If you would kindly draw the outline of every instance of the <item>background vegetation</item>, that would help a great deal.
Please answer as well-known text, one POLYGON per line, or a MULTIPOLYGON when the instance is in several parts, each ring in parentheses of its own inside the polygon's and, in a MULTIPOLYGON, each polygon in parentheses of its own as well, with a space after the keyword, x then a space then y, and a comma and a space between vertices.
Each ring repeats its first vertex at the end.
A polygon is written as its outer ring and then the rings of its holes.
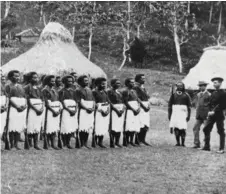
MULTIPOLYGON (((192 67, 196 64, 202 53, 203 48, 221 43, 225 42, 226 13, 226 6, 225 2, 150 2, 146 1, 136 2, 46 2, 1 2, 1 14, 2 18, 1 23, 1 39, 12 39, 15 34, 29 28, 42 30, 49 21, 58 21, 70 30, 74 37, 75 42, 77 43, 81 50, 85 52, 87 57, 93 60, 92 51, 98 51, 103 56, 115 58, 119 67, 123 60, 123 53, 129 46, 132 39, 136 36, 141 40, 146 50, 146 55, 144 64, 141 68, 150 68, 160 70, 167 70, 186 73, 192 67), (181 56, 182 69, 179 68, 180 61, 177 54, 176 40, 180 49, 179 55, 181 56)), ((2 66, 12 58, 24 52, 34 44, 16 43, 9 43, 15 47, 19 48, 13 54, 1 53, 2 57, 2 66)), ((125 65, 134 65, 127 60, 125 65)))

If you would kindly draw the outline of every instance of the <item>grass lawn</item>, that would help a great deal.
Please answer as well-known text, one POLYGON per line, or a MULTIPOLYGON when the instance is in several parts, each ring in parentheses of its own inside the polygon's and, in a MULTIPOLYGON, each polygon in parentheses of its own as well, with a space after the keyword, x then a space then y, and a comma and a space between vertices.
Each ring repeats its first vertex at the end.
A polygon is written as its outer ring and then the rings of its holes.
MULTIPOLYGON (((2 144, 1 159, 1 190, 3 194, 12 193, 24 194, 27 193, 62 194, 66 193, 79 194, 100 194, 104 193, 108 194, 115 193, 125 194, 129 193, 164 194, 226 194, 226 154, 219 155, 214 152, 218 149, 218 136, 214 128, 211 141, 213 152, 207 152, 191 149, 193 141, 192 127, 194 123, 194 117, 191 119, 187 133, 186 148, 180 147, 174 147, 175 142, 174 136, 169 133, 166 108, 153 107, 151 114, 151 129, 148 134, 147 140, 152 143, 153 147, 147 147, 115 149, 103 149, 97 148, 93 150, 76 149, 70 150, 65 149, 58 151, 53 150, 43 151, 37 151, 32 149, 28 151, 23 150, 19 151, 4 151, 2 144)), ((105 137, 105 144, 109 146, 109 141, 105 137)), ((42 147, 43 143, 41 140, 40 144, 42 147)), ((202 134, 201 139, 204 139, 202 134)), ((21 148, 24 145, 20 144, 21 148)))

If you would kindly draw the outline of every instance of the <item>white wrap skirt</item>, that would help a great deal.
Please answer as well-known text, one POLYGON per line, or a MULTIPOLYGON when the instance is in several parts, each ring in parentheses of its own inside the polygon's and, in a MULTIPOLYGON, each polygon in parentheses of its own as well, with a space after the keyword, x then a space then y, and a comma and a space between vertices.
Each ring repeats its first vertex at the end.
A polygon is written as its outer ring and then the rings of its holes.
MULTIPOLYGON (((125 110, 121 117, 120 118, 114 110, 112 110, 111 121, 111 130, 117 132, 123 132, 124 125, 125 115, 125 110)), ((123 110, 124 106, 123 104, 114 104, 114 107, 118 110, 120 111, 123 110)))
MULTIPOLYGON (((56 132, 60 130, 60 113, 57 117, 53 117, 53 113, 49 110, 47 112, 46 120, 47 118, 46 127, 46 133, 49 134, 56 132)), ((54 102, 49 101, 49 105, 56 111, 60 111, 62 108, 62 106, 60 102, 58 101, 52 101, 54 102)))
MULTIPOLYGON (((31 108, 30 107, 28 111, 27 126, 27 133, 30 134, 39 133, 41 129, 42 119, 43 121, 44 110, 42 114, 38 116, 35 111, 31 108)), ((30 103, 34 106, 39 110, 41 110, 43 106, 43 103, 41 99, 30 98, 30 103)))
MULTIPOLYGON (((67 110, 63 109, 62 113, 61 122, 61 133, 63 134, 67 134, 75 132, 78 128, 78 110, 74 116, 71 116, 67 110)), ((75 110, 77 105, 75 101, 73 100, 68 99, 63 101, 65 102, 64 103, 67 108, 73 111, 75 110)))
MULTIPOLYGON (((126 122, 125 131, 138 132, 140 131, 140 118, 139 114, 135 116, 133 112, 133 111, 128 109, 127 111, 126 118, 126 122)), ((129 105, 132 107, 137 110, 138 110, 139 106, 138 102, 136 101, 131 101, 127 103, 131 104, 129 105)))
MULTIPOLYGON (((150 115, 149 111, 147 112, 146 113, 142 107, 141 110, 139 114, 140 120, 140 126, 141 128, 146 127, 148 127, 149 129, 150 125, 150 115)), ((150 103, 149 102, 149 101, 142 101, 142 103, 147 109, 150 103)))
MULTIPOLYGON (((26 123, 27 109, 26 109, 22 112, 18 112, 14 107, 10 106, 9 111, 9 117, 8 132, 17 132, 21 133, 26 127, 26 123)), ((11 97, 11 101, 13 101, 16 105, 21 106, 26 105, 26 100, 25 98, 11 97)))
MULTIPOLYGON (((0 137, 1 137, 4 131, 4 130, 6 123, 7 111, 6 111, 2 113, 1 114, 1 124, 0 137)), ((0 99, 1 105, 1 107, 6 105, 6 96, 4 95, 2 96, 0 96, 1 100, 0 99)))
POLYGON ((175 128, 186 130, 187 128, 187 123, 186 119, 188 115, 188 113, 187 106, 185 105, 173 105, 172 109, 172 113, 170 121, 170 125, 169 127, 174 129, 175 128))
POLYGON ((100 136, 108 134, 109 127, 110 121, 110 114, 106 115, 108 116, 103 116, 100 111, 101 111, 101 110, 106 112, 106 111, 110 109, 110 108, 109 104, 103 103, 99 103, 98 102, 97 107, 95 118, 95 134, 98 136, 100 136))
MULTIPOLYGON (((88 132, 93 132, 94 124, 94 112, 93 112, 89 114, 86 110, 82 109, 80 109, 79 118, 79 131, 87 132, 90 133, 88 132)), ((82 103, 83 103, 85 107, 89 108, 93 108, 94 106, 94 101, 86 101, 82 99, 82 103)))

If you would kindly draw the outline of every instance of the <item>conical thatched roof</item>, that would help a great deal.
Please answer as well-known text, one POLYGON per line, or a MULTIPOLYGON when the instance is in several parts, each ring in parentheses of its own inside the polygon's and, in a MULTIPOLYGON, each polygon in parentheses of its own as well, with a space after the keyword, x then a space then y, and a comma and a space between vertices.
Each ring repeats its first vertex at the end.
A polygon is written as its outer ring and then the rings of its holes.
POLYGON ((221 77, 225 80, 224 81, 221 88, 226 89, 226 47, 221 46, 219 47, 211 47, 204 49, 204 52, 197 65, 191 69, 189 73, 185 78, 183 81, 185 84, 187 89, 191 89, 193 90, 198 89, 197 84, 200 81, 205 81, 209 83, 208 87, 209 89, 213 89, 212 82, 211 84, 211 79, 214 77, 221 77))
POLYGON ((16 69, 22 72, 27 73, 25 72, 35 71, 41 74, 61 74, 66 71, 76 71, 80 75, 85 74, 89 75, 94 78, 101 76, 106 76, 106 75, 101 68, 91 62, 82 54, 74 43, 71 35, 69 31, 60 24, 54 22, 50 22, 43 30, 38 41, 35 46, 25 53, 10 61, 2 67, 3 72, 6 73, 11 70, 16 69))

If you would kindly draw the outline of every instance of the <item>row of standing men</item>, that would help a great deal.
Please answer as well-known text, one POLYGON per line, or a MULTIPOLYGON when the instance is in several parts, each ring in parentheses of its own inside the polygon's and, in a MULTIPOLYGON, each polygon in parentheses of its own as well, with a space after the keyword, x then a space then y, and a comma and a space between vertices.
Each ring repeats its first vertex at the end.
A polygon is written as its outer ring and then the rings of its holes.
POLYGON ((14 70, 9 72, 7 77, 10 83, 3 86, 1 83, 1 117, 2 121, 1 130, 1 137, 4 133, 5 148, 9 150, 13 148, 20 149, 18 144, 22 131, 25 135, 25 149, 29 149, 33 141, 35 149, 40 150, 41 149, 38 144, 39 140, 39 135, 43 134, 44 140, 43 148, 47 149, 51 147, 56 150, 65 147, 72 149, 71 140, 72 136, 76 138, 76 148, 83 147, 90 149, 88 144, 89 134, 92 134, 92 147, 98 146, 102 148, 107 148, 103 143, 104 137, 109 134, 110 138, 110 147, 123 147, 120 144, 120 137, 123 133, 123 146, 139 146, 141 143, 145 145, 150 146, 145 140, 147 131, 149 130, 150 120, 149 109, 150 111, 149 95, 144 87, 145 79, 144 74, 139 74, 132 78, 125 79, 125 87, 122 91, 120 90, 121 84, 119 79, 111 79, 111 89, 106 90, 107 80, 103 77, 95 78, 95 89, 91 90, 89 86, 89 76, 83 75, 77 78, 76 73, 72 73, 62 78, 63 86, 56 85, 56 77, 53 75, 48 75, 44 77, 42 87, 39 86, 39 75, 35 72, 31 72, 26 75, 28 83, 24 86, 19 83, 20 77, 20 71, 14 70))

